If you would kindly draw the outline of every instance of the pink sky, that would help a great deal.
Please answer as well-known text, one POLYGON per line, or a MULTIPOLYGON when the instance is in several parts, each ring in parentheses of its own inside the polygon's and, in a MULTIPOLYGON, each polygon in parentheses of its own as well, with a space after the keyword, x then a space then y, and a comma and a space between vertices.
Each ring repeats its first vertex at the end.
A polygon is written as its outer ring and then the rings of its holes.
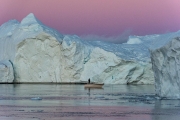
POLYGON ((0 0, 0 25, 7 21, 11 19, 15 19, 20 20, 30 13, 34 13, 36 17, 46 25, 56 29, 62 33, 69 34, 86 35, 90 34, 110 36, 116 36, 122 34, 124 31, 131 30, 131 34, 140 35, 159 33, 164 33, 170 31, 175 31, 180 30, 180 0, 0 0))

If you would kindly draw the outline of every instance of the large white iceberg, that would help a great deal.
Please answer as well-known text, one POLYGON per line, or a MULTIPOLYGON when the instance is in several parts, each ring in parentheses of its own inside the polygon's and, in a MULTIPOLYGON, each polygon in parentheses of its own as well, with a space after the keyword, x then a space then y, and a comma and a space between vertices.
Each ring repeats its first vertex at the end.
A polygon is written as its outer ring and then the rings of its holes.
POLYGON ((10 60, 13 65, 15 78, 14 81, 19 83, 28 82, 39 83, 37 82, 58 83, 74 83, 79 82, 86 81, 90 78, 93 82, 102 82, 106 84, 154 84, 154 79, 152 70, 151 65, 150 54, 148 49, 152 46, 152 39, 156 39, 158 35, 141 37, 135 36, 130 37, 127 43, 121 44, 115 44, 106 42, 98 41, 87 41, 81 40, 78 36, 74 35, 63 35, 52 29, 44 25, 31 13, 20 22, 13 20, 3 24, 0 28, 0 60, 10 60), (133 43, 133 38, 135 40, 133 43))
MULTIPOLYGON (((180 99, 180 37, 179 37, 177 37, 171 40, 169 39, 163 41, 166 41, 166 43, 164 46, 154 49, 151 50, 151 57, 153 65, 153 69, 155 77, 155 81, 156 93, 161 97, 169 98, 174 99, 180 99)), ((178 35, 180 36, 180 34, 178 35)))

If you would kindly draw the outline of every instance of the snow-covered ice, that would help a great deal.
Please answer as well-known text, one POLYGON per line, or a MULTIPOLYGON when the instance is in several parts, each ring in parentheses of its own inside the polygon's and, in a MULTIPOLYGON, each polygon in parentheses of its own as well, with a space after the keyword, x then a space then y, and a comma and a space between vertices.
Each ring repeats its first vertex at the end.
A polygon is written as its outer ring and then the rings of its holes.
POLYGON ((155 83, 156 93, 161 97, 169 98, 174 99, 180 99, 180 60, 180 37, 176 37, 178 38, 175 38, 170 41, 166 40, 167 44, 157 49, 152 50, 151 52, 151 56, 155 78, 155 83))
POLYGON ((154 49, 165 43, 164 42, 163 39, 167 37, 171 36, 171 34, 158 35, 136 36, 130 36, 127 43, 119 44, 115 44, 107 42, 99 41, 86 41, 81 39, 75 35, 63 35, 59 33, 55 30, 44 25, 31 13, 20 22, 13 20, 7 22, 0 26, 0 60, 10 60, 13 65, 15 78, 14 82, 34 82, 32 83, 41 82, 63 83, 65 82, 72 83, 77 82, 86 81, 90 78, 93 82, 102 82, 106 84, 154 84, 154 77, 153 75, 149 49, 154 49))
POLYGON ((12 83, 14 79, 14 74, 12 65, 10 61, 0 61, 0 83, 12 83))

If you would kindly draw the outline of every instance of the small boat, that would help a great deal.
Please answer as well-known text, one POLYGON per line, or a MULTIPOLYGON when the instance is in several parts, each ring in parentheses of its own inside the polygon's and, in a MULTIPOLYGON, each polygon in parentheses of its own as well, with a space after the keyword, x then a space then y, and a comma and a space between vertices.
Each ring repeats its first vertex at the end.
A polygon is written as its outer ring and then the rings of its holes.
POLYGON ((102 84, 96 83, 87 83, 89 84, 85 84, 84 87, 87 88, 103 88, 101 87, 105 84, 103 82, 102 84))

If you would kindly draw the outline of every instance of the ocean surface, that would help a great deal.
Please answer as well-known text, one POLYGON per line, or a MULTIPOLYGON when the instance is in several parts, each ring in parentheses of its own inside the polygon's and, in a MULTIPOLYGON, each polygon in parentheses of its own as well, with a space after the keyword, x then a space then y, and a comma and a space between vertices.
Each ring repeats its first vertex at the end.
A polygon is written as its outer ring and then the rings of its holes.
POLYGON ((154 85, 104 85, 102 89, 85 89, 84 85, 70 84, 20 84, 0 84, 0 120, 180 120, 180 100, 162 100, 155 95, 154 85))

